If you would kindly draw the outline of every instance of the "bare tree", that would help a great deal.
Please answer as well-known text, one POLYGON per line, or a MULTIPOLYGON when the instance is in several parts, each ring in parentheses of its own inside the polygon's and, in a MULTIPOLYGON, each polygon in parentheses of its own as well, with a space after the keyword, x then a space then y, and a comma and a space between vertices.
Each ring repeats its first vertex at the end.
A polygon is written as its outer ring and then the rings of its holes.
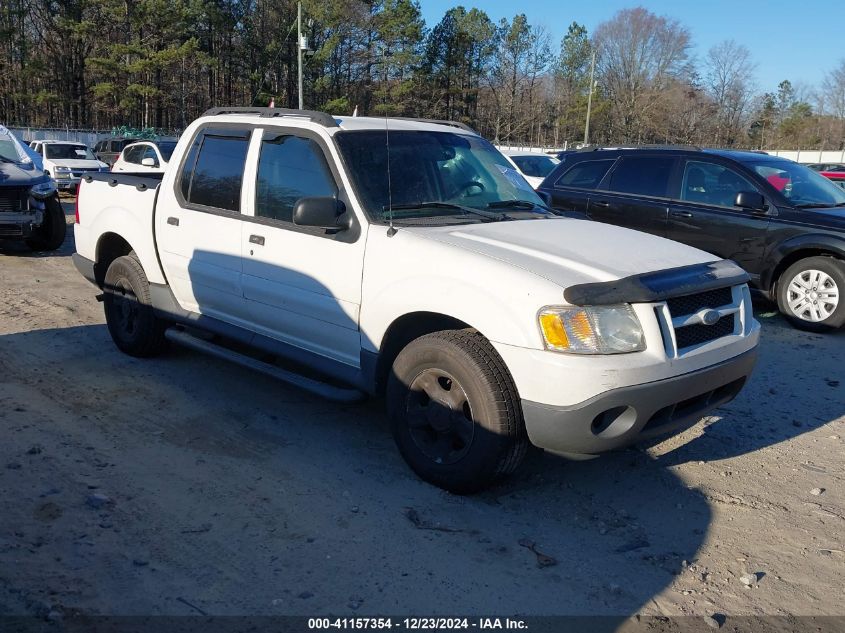
POLYGON ((707 89, 716 106, 716 120, 715 141, 717 145, 732 145, 743 135, 754 93, 753 75, 756 67, 752 60, 750 52, 745 46, 732 40, 726 40, 712 47, 708 52, 705 60, 707 89))
POLYGON ((599 81, 611 100, 615 122, 619 127, 614 136, 623 141, 641 142, 647 140, 646 122, 665 93, 665 89, 672 79, 687 73, 690 42, 690 32, 676 20, 655 14, 641 7, 618 11, 614 17, 598 26, 595 33, 595 44, 598 51, 597 65, 599 81))
POLYGON ((840 119, 845 119, 845 58, 839 62, 839 65, 827 74, 823 82, 822 87, 826 96, 825 101, 830 110, 830 114, 840 119))

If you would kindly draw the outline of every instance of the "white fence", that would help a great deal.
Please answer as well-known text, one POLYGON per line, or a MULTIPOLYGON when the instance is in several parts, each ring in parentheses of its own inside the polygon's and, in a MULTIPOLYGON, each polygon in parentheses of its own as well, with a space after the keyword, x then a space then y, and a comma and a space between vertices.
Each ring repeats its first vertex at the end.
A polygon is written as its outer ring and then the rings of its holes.
POLYGON ((19 139, 28 142, 36 140, 64 140, 83 143, 90 147, 94 147, 98 141, 111 136, 111 130, 105 130, 98 131, 90 130, 81 130, 54 128, 55 129, 8 127, 19 139))
POLYGON ((838 150, 834 151, 824 150, 766 150, 768 154, 778 156, 804 164, 819 163, 845 163, 845 150, 838 150))

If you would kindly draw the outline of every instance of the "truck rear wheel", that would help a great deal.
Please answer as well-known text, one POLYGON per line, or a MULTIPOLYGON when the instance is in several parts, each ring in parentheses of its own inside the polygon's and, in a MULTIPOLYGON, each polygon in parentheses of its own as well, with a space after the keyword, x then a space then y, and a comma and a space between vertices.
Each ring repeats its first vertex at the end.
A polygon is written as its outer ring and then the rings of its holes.
POLYGON ((838 328, 845 324, 845 262, 830 256, 816 256, 803 259, 793 264, 781 275, 777 289, 777 299, 780 310, 794 326, 800 329, 817 332, 823 332, 838 328))
POLYGON ((167 346, 164 334, 167 324, 156 316, 151 303, 149 283, 140 263, 133 255, 116 258, 107 269, 104 286, 104 307, 107 324, 111 337, 120 350, 130 355, 138 357, 150 357, 158 354, 167 346))
POLYGON ((65 240, 67 227, 65 214, 57 194, 45 200, 45 213, 42 225, 34 230, 31 236, 26 241, 27 246, 33 251, 54 251, 61 247, 65 240))
POLYGON ((514 471, 523 459, 528 446, 517 389, 500 356, 483 336, 473 330, 452 330, 424 335, 407 345, 396 358, 387 385, 387 407, 395 440, 402 455, 411 468, 425 481, 458 494, 469 494, 487 487, 500 478, 514 471))

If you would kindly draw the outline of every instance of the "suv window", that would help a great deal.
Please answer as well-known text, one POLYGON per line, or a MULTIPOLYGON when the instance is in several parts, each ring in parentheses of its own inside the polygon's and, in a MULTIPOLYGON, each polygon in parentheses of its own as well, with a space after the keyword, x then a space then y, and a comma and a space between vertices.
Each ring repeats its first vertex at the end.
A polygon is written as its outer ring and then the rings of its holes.
POLYGON ((725 207, 733 208, 737 192, 744 191, 756 192, 757 188, 744 177, 728 167, 713 163, 701 161, 688 160, 685 167, 681 191, 681 199, 688 201, 725 207))
POLYGON ((621 158, 612 173, 609 185, 609 189, 613 191, 655 197, 666 197, 675 157, 666 157, 650 156, 640 157, 626 156, 621 158))
POLYGON ((314 140, 285 134, 265 133, 262 142, 257 175, 255 216, 292 222, 293 210, 298 200, 303 197, 316 196, 336 196, 337 190, 330 169, 319 146, 314 140))
POLYGON ((569 169, 565 171, 555 184, 555 186, 577 187, 587 189, 595 189, 602 180, 614 162, 614 159, 596 160, 578 162, 569 169))
POLYGON ((139 164, 140 162, 140 158, 141 146, 134 146, 126 149, 123 153, 123 160, 128 163, 139 164))
POLYGON ((183 166, 181 185, 183 195, 189 203, 239 212, 242 181, 244 168, 249 141, 249 131, 222 129, 223 130, 205 129, 198 134, 183 166))

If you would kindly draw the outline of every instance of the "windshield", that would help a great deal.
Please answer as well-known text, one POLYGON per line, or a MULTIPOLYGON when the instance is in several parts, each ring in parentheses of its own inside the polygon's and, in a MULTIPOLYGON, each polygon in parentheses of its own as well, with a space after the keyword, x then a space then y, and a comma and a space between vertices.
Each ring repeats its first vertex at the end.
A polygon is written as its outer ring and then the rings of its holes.
POLYGON ((507 207, 509 202, 522 201, 519 205, 529 211, 537 207, 539 212, 545 212, 545 205, 527 182, 490 143, 480 137, 448 132, 399 130, 389 132, 390 182, 388 187, 387 133, 380 130, 338 132, 335 138, 368 216, 374 221, 387 222, 387 208, 392 207, 394 220, 460 216, 469 221, 491 220, 486 216, 471 211, 507 207))
POLYGON ((820 207, 845 206, 845 190, 838 187, 825 177, 803 165, 789 161, 746 161, 746 164, 764 178, 794 205, 804 207, 820 207))
POLYGON ((170 142, 164 141, 165 142, 160 141, 155 143, 158 148, 160 153, 162 157, 165 162, 169 162, 177 144, 175 141, 170 142))
POLYGON ((511 158, 521 171, 528 176, 545 178, 556 166, 560 161, 550 156, 522 155, 524 156, 511 156, 511 158))
POLYGON ((45 158, 52 159, 69 159, 96 160, 95 156, 87 146, 80 144, 48 144, 44 144, 45 154, 45 158))
POLYGON ((19 162, 21 159, 15 145, 9 137, 0 136, 0 158, 4 159, 7 161, 19 162))

